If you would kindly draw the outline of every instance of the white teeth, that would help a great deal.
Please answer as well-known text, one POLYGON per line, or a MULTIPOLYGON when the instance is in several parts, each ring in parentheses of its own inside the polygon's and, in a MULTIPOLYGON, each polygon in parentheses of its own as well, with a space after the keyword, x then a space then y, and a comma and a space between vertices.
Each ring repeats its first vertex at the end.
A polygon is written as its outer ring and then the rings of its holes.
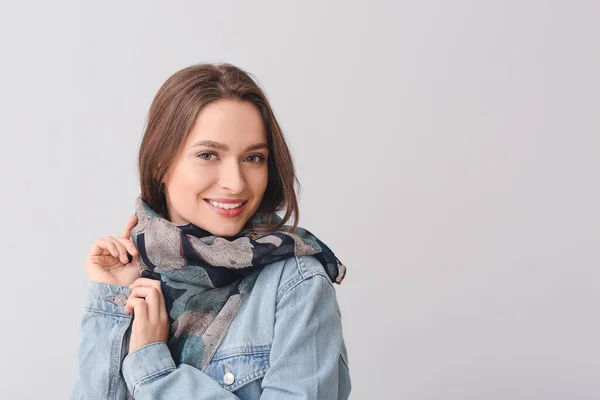
POLYGON ((233 209, 238 207, 242 205, 244 203, 242 202, 234 204, 226 204, 217 202, 210 200, 209 199, 210 204, 214 205, 213 206, 225 209, 233 209))

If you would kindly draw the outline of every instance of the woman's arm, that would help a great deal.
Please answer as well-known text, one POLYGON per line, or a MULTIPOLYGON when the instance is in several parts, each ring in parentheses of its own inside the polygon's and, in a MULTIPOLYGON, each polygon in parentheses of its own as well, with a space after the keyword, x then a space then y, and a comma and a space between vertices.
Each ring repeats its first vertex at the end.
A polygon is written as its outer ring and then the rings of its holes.
POLYGON ((78 374, 71 395, 72 400, 89 400, 96 399, 125 400, 127 388, 137 400, 150 399, 239 399, 235 395, 223 388, 212 378, 198 369, 185 364, 176 368, 166 343, 158 342, 147 345, 128 354, 132 313, 124 313, 124 305, 131 292, 128 287, 97 282, 89 282, 84 304, 84 311, 80 326, 80 341, 78 351, 78 374))
POLYGON ((122 370, 125 381, 129 390, 136 400, 162 399, 166 400, 195 399, 201 400, 232 399, 239 399, 234 394, 220 386, 218 382, 201 370, 187 364, 176 366, 168 347, 165 342, 154 342, 138 349, 127 355, 123 362, 122 370))
POLYGON ((126 399, 126 387, 120 372, 120 364, 127 352, 128 342, 126 333, 130 325, 132 315, 123 313, 123 307, 118 305, 119 300, 126 299, 129 295, 129 287, 90 281, 86 293, 83 316, 80 325, 80 339, 78 351, 78 374, 71 395, 72 400, 110 399, 121 400, 126 399), (116 303, 106 299, 117 296, 116 303))
MULTIPOLYGON (((277 303, 273 342, 270 355, 270 367, 262 381, 263 392, 260 399, 317 399, 322 400, 347 399, 350 391, 350 383, 347 365, 341 359, 343 343, 341 318, 333 286, 326 275, 318 274, 301 281, 286 292, 277 303)), ((186 364, 176 366, 165 342, 156 342, 147 345, 129 354, 123 362, 123 374, 128 387, 136 400, 155 399, 238 399, 235 395, 224 389, 214 380, 200 370, 186 364)))
POLYGON ((274 339, 270 356, 270 368, 262 380, 263 392, 261 399, 322 399, 326 400, 347 399, 351 390, 348 365, 342 360, 341 355, 346 350, 342 332, 341 316, 334 288, 329 277, 323 274, 317 274, 300 281, 281 296, 276 309, 274 339))

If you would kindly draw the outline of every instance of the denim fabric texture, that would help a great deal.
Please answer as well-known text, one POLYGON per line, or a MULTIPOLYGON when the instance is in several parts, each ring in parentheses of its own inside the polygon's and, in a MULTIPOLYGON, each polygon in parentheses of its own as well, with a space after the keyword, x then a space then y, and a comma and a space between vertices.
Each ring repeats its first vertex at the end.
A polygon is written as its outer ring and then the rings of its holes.
POLYGON ((321 263, 313 255, 293 257, 266 265, 260 273, 252 290, 244 301, 205 371, 186 364, 176 365, 165 342, 151 343, 128 354, 132 316, 124 313, 124 302, 130 293, 128 287, 89 281, 80 328, 80 340, 77 359, 78 373, 70 399, 127 399, 127 390, 137 399, 347 399, 351 390, 348 356, 343 336, 341 314, 333 284, 321 263))

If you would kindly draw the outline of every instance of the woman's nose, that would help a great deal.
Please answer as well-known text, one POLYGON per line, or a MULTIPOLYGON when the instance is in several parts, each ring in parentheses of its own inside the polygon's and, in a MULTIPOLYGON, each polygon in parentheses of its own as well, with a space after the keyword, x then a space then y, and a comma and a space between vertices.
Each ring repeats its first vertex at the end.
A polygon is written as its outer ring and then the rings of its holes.
POLYGON ((228 190, 232 193, 241 193, 245 186, 245 181, 240 167, 237 162, 232 162, 228 163, 223 163, 220 172, 219 180, 222 187, 228 190))

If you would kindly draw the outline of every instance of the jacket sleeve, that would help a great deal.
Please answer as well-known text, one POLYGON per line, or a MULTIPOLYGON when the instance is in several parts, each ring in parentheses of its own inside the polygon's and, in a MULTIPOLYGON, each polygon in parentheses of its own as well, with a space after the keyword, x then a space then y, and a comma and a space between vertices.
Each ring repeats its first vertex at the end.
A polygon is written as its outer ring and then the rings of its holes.
POLYGON ((80 339, 77 356, 78 372, 71 395, 72 400, 112 399, 121 400, 126 399, 126 389, 123 379, 120 375, 120 364, 127 351, 128 345, 128 337, 126 333, 131 323, 131 316, 123 312, 123 308, 118 305, 119 301, 128 297, 130 292, 128 287, 114 285, 98 282, 88 282, 87 292, 85 297, 83 314, 80 324, 80 339), (114 299, 117 295, 117 303, 106 298, 114 299))
MULTIPOLYGON (((270 357, 270 367, 262 381, 263 391, 260 399, 308 399, 331 400, 341 398, 346 399, 349 393, 338 392, 339 375, 349 382, 348 367, 340 360, 343 344, 341 317, 333 286, 325 275, 317 274, 298 283, 281 296, 276 309, 276 320, 274 328, 274 336, 270 357)), ((124 358, 122 369, 127 386, 136 400, 163 399, 238 399, 235 395, 223 388, 212 378, 200 370, 186 364, 175 365, 167 345, 163 342, 156 342, 141 347, 124 358)))
POLYGON ((132 315, 124 312, 124 303, 131 293, 127 286, 120 286, 97 282, 89 282, 84 303, 84 311, 80 326, 80 341, 78 351, 78 372, 71 396, 72 400, 88 400, 97 399, 126 400, 128 388, 136 400, 157 399, 238 399, 235 395, 223 388, 213 379, 201 371, 186 364, 176 367, 166 343, 157 341, 128 354, 132 315))
POLYGON ((127 355, 123 361, 122 370, 125 381, 129 390, 136 400, 144 400, 157 399, 166 400, 195 399, 200 400, 239 399, 236 395, 221 387, 218 382, 201 370, 187 364, 176 366, 166 342, 155 342, 144 346, 127 355))
POLYGON ((326 275, 316 274, 301 281, 284 293, 277 303, 275 320, 274 337, 270 355, 270 367, 262 380, 263 392, 260 400, 281 399, 317 399, 330 400, 345 399, 349 396, 350 380, 348 367, 341 358, 341 354, 346 350, 342 332, 341 315, 332 283, 326 275), (340 385, 342 379, 346 380, 344 385, 340 385))

